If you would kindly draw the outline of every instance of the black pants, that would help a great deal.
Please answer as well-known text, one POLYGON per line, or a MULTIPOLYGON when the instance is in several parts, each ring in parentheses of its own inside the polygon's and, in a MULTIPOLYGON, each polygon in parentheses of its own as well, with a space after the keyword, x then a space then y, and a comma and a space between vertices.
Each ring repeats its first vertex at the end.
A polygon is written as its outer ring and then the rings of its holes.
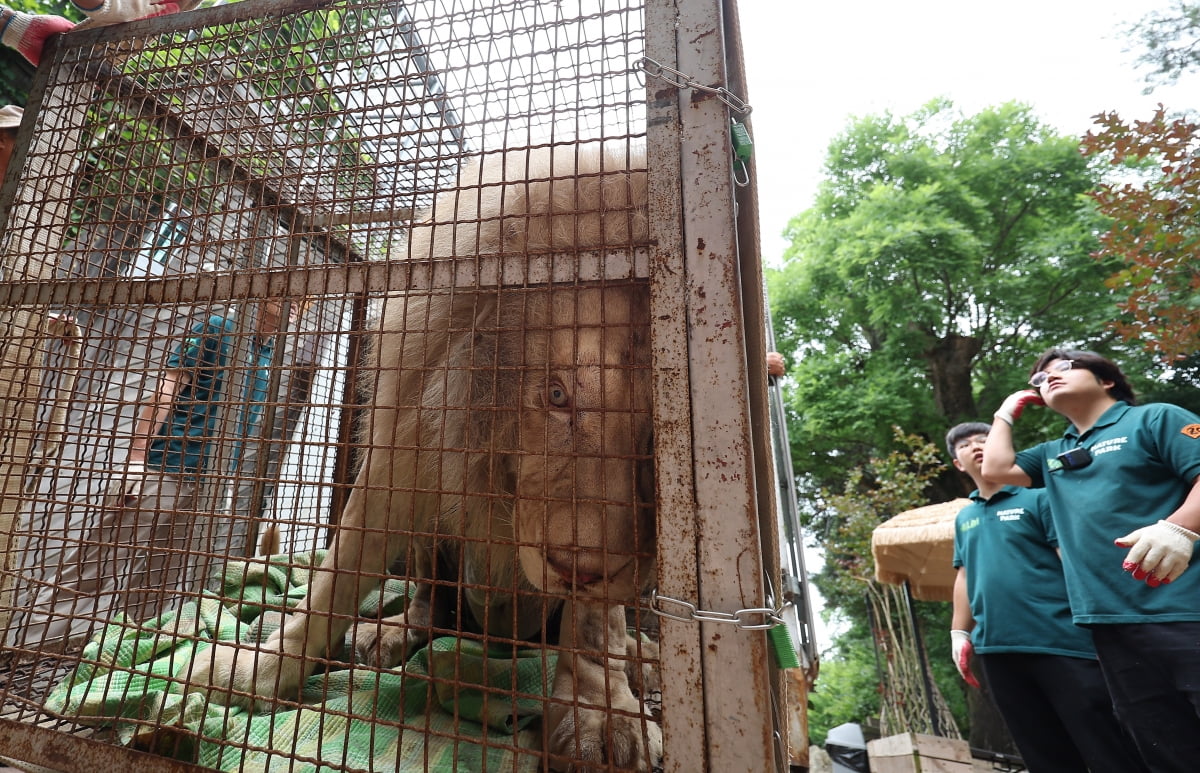
POLYGON ((1092 625, 1093 637, 1118 715, 1130 730, 1142 756, 1155 773, 1194 773, 1200 769, 1200 622, 1092 625))
POLYGON ((1150 770, 1141 760, 1129 736, 1119 723, 1099 664, 1094 660, 1053 655, 1014 653, 994 653, 977 656, 999 709, 1030 773, 1132 773, 1150 770))

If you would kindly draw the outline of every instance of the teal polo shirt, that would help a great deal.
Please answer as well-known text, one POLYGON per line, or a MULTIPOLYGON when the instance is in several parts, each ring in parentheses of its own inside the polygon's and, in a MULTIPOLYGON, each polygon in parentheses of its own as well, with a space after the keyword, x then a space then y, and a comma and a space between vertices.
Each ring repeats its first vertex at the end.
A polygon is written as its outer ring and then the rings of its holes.
MULTIPOLYGON (((215 434, 229 358, 235 345, 234 321, 215 315, 196 325, 167 360, 167 369, 186 371, 190 377, 189 382, 178 392, 172 413, 156 433, 147 453, 147 464, 172 474, 194 476, 200 472, 208 453, 207 445, 215 434)), ((249 399, 237 424, 239 435, 245 436, 261 416, 272 349, 272 339, 268 338, 266 343, 255 343, 251 346, 256 368, 248 387, 249 399)))
POLYGON ((1062 552, 1065 577, 1075 623, 1083 625, 1155 622, 1200 621, 1200 567, 1193 565, 1172 583, 1155 588, 1135 579, 1121 567, 1129 548, 1114 546, 1115 539, 1169 516, 1184 501, 1200 471, 1200 416, 1168 403, 1131 406, 1120 401, 1105 412, 1091 429, 1081 434, 1071 425, 1061 437, 1018 453, 1015 462, 1030 477, 1033 486, 1046 488, 1062 552), (1064 451, 1081 446, 1090 450, 1093 460, 1089 466, 1072 470, 1062 468, 1055 458, 1064 451))
POLYGON ((977 653, 1027 653, 1096 658, 1090 632, 1073 624, 1061 562, 1056 551, 1057 540, 1045 490, 1006 486, 986 500, 975 490, 970 496, 972 503, 963 508, 956 517, 953 566, 965 568, 970 606, 976 625, 972 632, 972 642, 977 653))

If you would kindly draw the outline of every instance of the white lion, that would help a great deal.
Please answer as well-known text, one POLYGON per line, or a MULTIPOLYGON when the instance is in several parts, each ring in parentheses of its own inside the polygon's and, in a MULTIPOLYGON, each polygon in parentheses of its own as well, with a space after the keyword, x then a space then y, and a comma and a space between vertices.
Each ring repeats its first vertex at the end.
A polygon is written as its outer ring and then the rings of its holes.
MULTIPOLYGON (((661 732, 632 692, 643 672, 633 655, 653 650, 627 636, 625 608, 654 583, 655 547, 648 286, 642 281, 601 283, 399 293, 386 298, 374 352, 373 404, 365 424, 362 466, 326 559, 294 615, 259 650, 227 644, 215 645, 194 663, 188 680, 220 701, 268 707, 271 695, 294 696, 319 659, 344 637, 359 603, 399 557, 419 590, 403 616, 357 626, 355 640, 359 657, 379 666, 394 666, 439 628, 455 625, 505 640, 536 637, 550 616, 562 611, 557 638, 561 650, 547 713, 552 766, 576 771, 600 762, 649 771, 661 758, 661 732)), ((647 242, 645 173, 629 154, 561 147, 492 154, 464 171, 459 190, 440 196, 426 219, 413 228, 408 247, 414 261, 484 255, 569 255, 579 250, 630 250, 647 242)))

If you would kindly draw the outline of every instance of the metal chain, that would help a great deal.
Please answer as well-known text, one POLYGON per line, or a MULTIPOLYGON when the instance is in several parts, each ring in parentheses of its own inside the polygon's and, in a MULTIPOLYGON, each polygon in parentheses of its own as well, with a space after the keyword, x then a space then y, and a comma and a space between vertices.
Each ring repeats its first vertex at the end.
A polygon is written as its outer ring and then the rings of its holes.
POLYGON ((777 609, 766 607, 742 609, 732 613, 701 610, 689 602, 659 595, 656 591, 652 591, 649 601, 649 608, 658 616, 682 622, 708 622, 729 623, 742 630, 765 630, 786 623, 782 615, 790 601, 777 609))
POLYGON ((753 107, 724 87, 711 87, 680 71, 662 64, 648 57, 642 57, 636 65, 649 76, 660 78, 679 88, 690 88, 714 94, 731 109, 743 116, 749 116, 753 107))

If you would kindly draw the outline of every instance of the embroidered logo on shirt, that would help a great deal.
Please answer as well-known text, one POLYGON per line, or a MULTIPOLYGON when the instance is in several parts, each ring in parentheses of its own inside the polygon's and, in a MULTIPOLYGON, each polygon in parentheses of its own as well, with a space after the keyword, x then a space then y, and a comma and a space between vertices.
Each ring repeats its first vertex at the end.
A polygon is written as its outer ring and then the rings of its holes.
POLYGON ((961 532, 965 532, 978 526, 981 520, 977 517, 960 523, 959 530, 961 532))
POLYGON ((1019 520, 1024 512, 1024 508, 1015 508, 1011 509, 999 510, 996 514, 1000 521, 1015 521, 1019 520))
POLYGON ((1191 438, 1195 439, 1200 438, 1200 424, 1189 424, 1181 429, 1181 433, 1191 438))

